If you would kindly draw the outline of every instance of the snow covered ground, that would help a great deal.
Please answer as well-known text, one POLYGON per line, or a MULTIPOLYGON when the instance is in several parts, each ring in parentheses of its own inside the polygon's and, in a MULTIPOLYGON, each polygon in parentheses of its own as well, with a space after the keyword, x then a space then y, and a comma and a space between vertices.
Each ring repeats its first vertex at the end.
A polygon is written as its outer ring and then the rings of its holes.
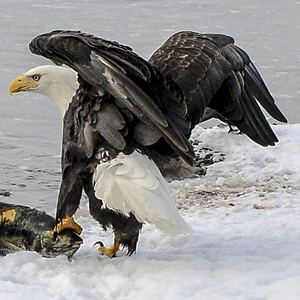
POLYGON ((298 300, 300 293, 300 190, 299 138, 300 134, 299 81, 300 76, 299 1, 291 0, 283 1, 204 0, 142 1, 124 0, 76 0, 72 1, 56 0, 9 0, 1 1, 0 20, 0 68, 1 72, 0 89, 0 188, 10 191, 12 196, 0 199, 7 202, 33 206, 53 215, 60 181, 60 160, 61 118, 53 103, 36 95, 23 95, 9 99, 8 86, 12 79, 31 68, 48 62, 29 53, 28 44, 35 35, 55 29, 77 29, 132 46, 137 53, 147 58, 173 33, 180 30, 195 30, 201 32, 225 33, 234 37, 238 45, 247 51, 257 66, 280 107, 291 124, 273 126, 281 142, 275 147, 263 148, 235 133, 227 134, 227 128, 217 127, 195 130, 193 138, 199 140, 199 147, 209 148, 217 163, 208 167, 206 176, 171 183, 174 198, 184 218, 196 232, 185 236, 169 237, 148 224, 143 227, 136 254, 128 258, 123 251, 116 260, 100 256, 93 244, 100 239, 108 246, 112 241, 112 234, 103 232, 97 223, 90 218, 84 197, 75 219, 84 227, 83 236, 85 243, 70 262, 64 257, 53 259, 42 258, 37 253, 21 252, 0 258, 0 300, 36 300, 145 299, 263 300, 276 299, 298 300))
POLYGON ((122 250, 118 258, 112 259, 101 256, 93 245, 99 238, 108 246, 112 241, 111 233, 103 233, 97 224, 89 217, 86 206, 82 205, 76 219, 84 228, 83 236, 85 243, 75 255, 73 261, 69 262, 66 257, 51 259, 42 258, 37 253, 21 252, 1 258, 0 289, 0 299, 79 299, 248 299, 298 299, 300 292, 300 258, 299 254, 300 242, 300 169, 299 156, 300 142, 297 138, 300 134, 300 124, 273 126, 281 142, 275 147, 263 148, 255 144, 242 135, 227 132, 228 128, 219 126, 207 129, 197 128, 192 137, 200 141, 199 147, 210 147, 217 162, 222 155, 223 160, 208 167, 206 176, 182 181, 175 181, 171 183, 174 198, 185 220, 191 225, 195 232, 191 234, 171 237, 162 233, 150 224, 145 225, 142 231, 137 253, 128 258, 122 250))

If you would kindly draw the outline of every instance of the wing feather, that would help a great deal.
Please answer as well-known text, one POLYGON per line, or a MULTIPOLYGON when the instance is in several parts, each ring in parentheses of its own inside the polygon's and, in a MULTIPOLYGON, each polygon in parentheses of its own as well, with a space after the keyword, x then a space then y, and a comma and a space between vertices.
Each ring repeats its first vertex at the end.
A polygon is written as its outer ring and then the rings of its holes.
MULTIPOLYGON (((115 42, 108 41, 78 32, 68 31, 54 31, 54 32, 36 37, 30 44, 30 50, 36 54, 42 55, 60 64, 65 64, 77 71, 80 77, 86 82, 92 86, 98 86, 113 97, 116 105, 121 105, 120 108, 129 110, 139 121, 147 125, 151 123, 154 129, 153 133, 154 136, 147 140, 148 143, 163 138, 175 152, 189 163, 192 164, 194 159, 194 152, 185 135, 190 133, 190 125, 187 113, 186 105, 183 105, 184 97, 174 83, 168 84, 168 80, 163 77, 152 65, 137 55, 128 47, 123 46, 115 42), (170 118, 174 116, 171 112, 168 116, 168 110, 173 109, 162 104, 161 97, 168 97, 178 99, 178 105, 182 105, 182 113, 180 123, 170 118), (182 128, 178 127, 185 123, 186 125, 182 128)), ((102 132, 104 138, 109 140, 117 148, 123 147, 122 142, 119 145, 112 137, 112 130, 107 126, 102 132)))
POLYGON ((188 108, 192 118, 192 126, 196 125, 202 118, 206 120, 204 113, 206 108, 210 108, 217 113, 207 115, 216 116, 230 124, 236 126, 256 142, 264 146, 273 145, 278 141, 269 124, 257 104, 258 101, 272 117, 282 122, 287 121, 279 109, 256 68, 246 52, 235 45, 233 38, 218 34, 202 34, 184 30, 173 35, 152 55, 149 61, 165 75, 174 80, 180 87, 188 100, 188 108))
POLYGON ((95 127, 102 136, 114 147, 119 150, 123 150, 126 145, 125 139, 120 132, 124 127, 126 123, 124 119, 118 109, 114 105, 110 104, 104 103, 101 107, 97 113, 97 122, 95 127))

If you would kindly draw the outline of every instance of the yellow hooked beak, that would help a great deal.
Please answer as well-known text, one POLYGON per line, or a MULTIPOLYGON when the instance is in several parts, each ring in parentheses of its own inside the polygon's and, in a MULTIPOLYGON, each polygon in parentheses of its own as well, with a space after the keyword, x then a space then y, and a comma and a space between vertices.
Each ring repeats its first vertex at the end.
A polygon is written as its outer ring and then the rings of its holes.
POLYGON ((28 77, 24 75, 23 75, 16 78, 10 83, 9 90, 10 95, 13 96, 14 93, 16 93, 29 90, 38 87, 38 83, 34 82, 31 77, 28 77))

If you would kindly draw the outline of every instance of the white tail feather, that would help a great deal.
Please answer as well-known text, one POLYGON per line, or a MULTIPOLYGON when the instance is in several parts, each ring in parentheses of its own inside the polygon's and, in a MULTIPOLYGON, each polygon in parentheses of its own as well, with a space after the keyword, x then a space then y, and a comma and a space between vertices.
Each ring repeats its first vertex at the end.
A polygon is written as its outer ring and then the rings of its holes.
POLYGON ((166 181, 161 174, 155 163, 146 156, 136 151, 127 156, 121 153, 114 159, 109 162, 101 163, 96 169, 94 173, 94 187, 96 197, 102 200, 104 204, 108 208, 119 211, 128 216, 130 212, 133 213, 139 222, 147 222, 155 224, 158 229, 171 234, 175 234, 192 232, 191 228, 182 218, 179 214, 170 195, 170 189, 166 181))

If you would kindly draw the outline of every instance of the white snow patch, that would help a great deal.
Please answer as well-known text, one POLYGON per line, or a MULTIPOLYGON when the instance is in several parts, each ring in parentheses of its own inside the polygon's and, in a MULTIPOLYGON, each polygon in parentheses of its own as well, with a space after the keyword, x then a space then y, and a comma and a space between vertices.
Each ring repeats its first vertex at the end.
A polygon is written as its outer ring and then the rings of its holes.
POLYGON ((245 136, 233 133, 228 134, 226 128, 216 127, 209 129, 196 128, 193 137, 199 140, 199 147, 206 146, 215 151, 225 154, 225 160, 209 166, 205 177, 171 182, 172 194, 184 219, 194 229, 194 233, 172 237, 159 231, 153 225, 147 224, 142 229, 137 254, 127 258, 125 251, 121 251, 118 258, 110 259, 100 255, 93 245, 97 240, 101 240, 108 246, 112 241, 112 232, 104 233, 99 226, 89 215, 85 206, 77 212, 77 221, 84 227, 83 238, 85 243, 70 262, 64 257, 52 259, 41 258, 37 253, 21 252, 1 257, 0 292, 0 299, 99 299, 262 299, 297 299, 300 291, 300 258, 299 254, 300 240, 299 226, 300 222, 300 177, 299 148, 300 124, 272 126, 281 141, 274 147, 263 148, 256 145, 245 136))

